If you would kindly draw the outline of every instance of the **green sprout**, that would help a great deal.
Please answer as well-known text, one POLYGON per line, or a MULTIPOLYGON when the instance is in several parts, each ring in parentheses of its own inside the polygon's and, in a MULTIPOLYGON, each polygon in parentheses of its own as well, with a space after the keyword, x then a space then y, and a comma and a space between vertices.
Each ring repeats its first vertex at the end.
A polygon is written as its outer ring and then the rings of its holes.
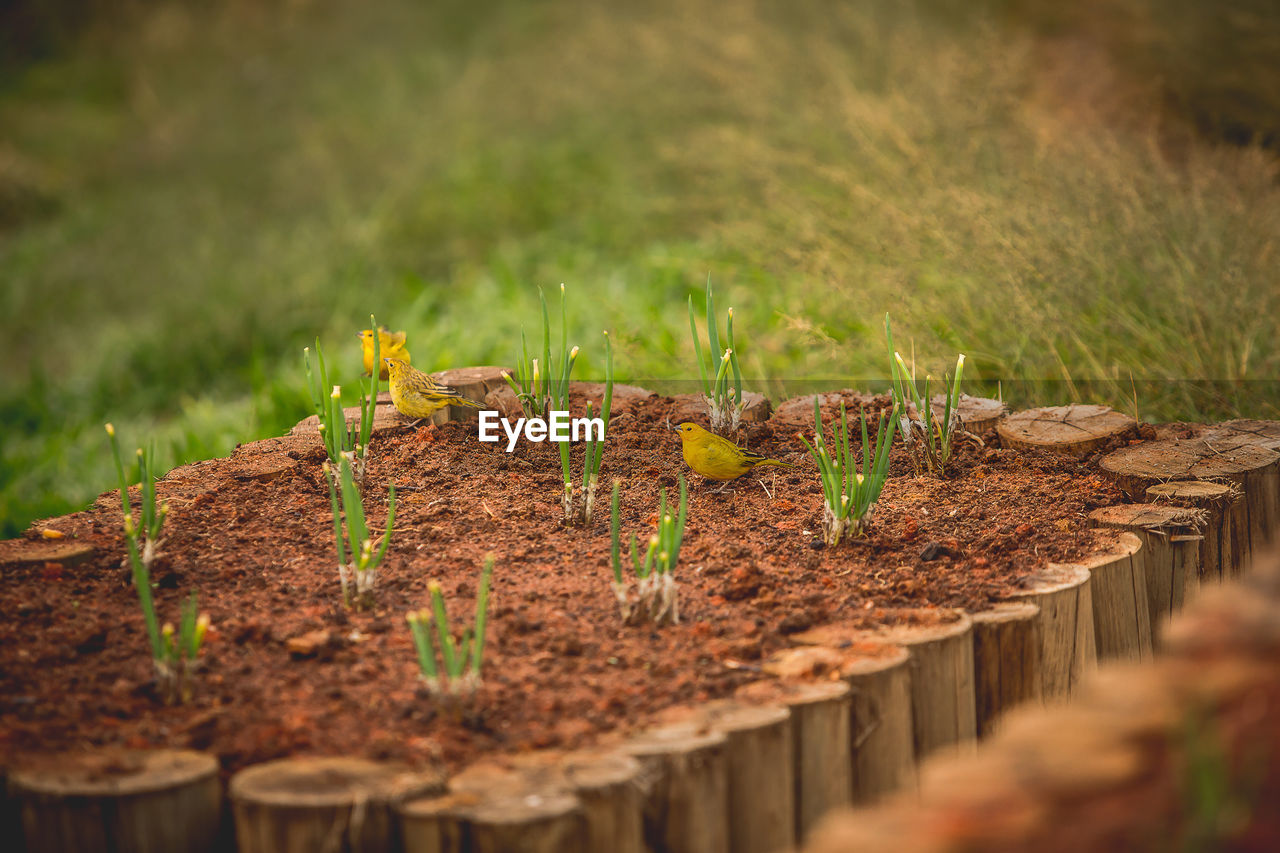
POLYGON ((569 349, 567 341, 566 303, 565 286, 561 283, 561 342, 558 358, 553 357, 551 346, 551 332, 545 294, 539 289, 543 327, 543 345, 541 362, 538 358, 530 359, 525 332, 521 330, 522 349, 515 378, 504 371, 503 377, 516 394, 526 417, 548 418, 550 411, 567 409, 569 377, 579 348, 569 349))
POLYGON ((926 375, 922 388, 917 385, 914 360, 910 368, 894 348, 889 316, 886 312, 885 325, 893 385, 892 392, 900 423, 900 432, 904 445, 908 448, 917 474, 925 472, 941 477, 945 475, 945 467, 951 457, 954 439, 964 433, 958 411, 960 385, 965 359, 963 353, 958 356, 954 375, 947 376, 943 385, 943 411, 940 419, 930 403, 929 384, 931 377, 926 375))
POLYGON ((472 697, 481 684, 489 589, 495 557, 491 553, 485 557, 477 599, 474 629, 468 628, 460 641, 455 639, 449 625, 443 594, 439 583, 432 581, 429 586, 433 607, 411 612, 406 616, 412 635, 417 655, 421 677, 432 695, 451 697, 472 697), (436 630, 434 638, 431 629, 433 620, 436 630))
POLYGON ((677 518, 670 515, 665 488, 661 490, 657 532, 651 536, 643 560, 640 556, 635 535, 630 538, 630 559, 637 581, 635 598, 631 596, 630 585, 623 572, 619 511, 620 481, 614 480, 611 504, 611 561, 614 578, 612 586, 625 624, 634 624, 647 620, 659 626, 679 623, 678 599, 673 573, 678 561, 687 518, 687 484, 682 474, 679 479, 680 500, 677 518))
POLYGON ((733 308, 728 309, 727 328, 727 347, 721 352, 710 277, 708 276, 705 301, 708 347, 706 361, 697 330, 691 294, 688 301, 689 323, 712 431, 725 436, 732 436, 737 430, 745 403, 738 357, 734 341, 733 322, 733 308), (730 385, 730 372, 732 376, 732 389, 730 385))
POLYGON ((319 421, 319 429, 330 463, 337 465, 342 455, 348 454, 352 457, 355 480, 359 485, 363 483, 377 400, 381 360, 380 341, 374 316, 370 314, 371 328, 375 330, 373 337, 373 369, 367 386, 361 381, 360 418, 358 423, 347 421, 341 399, 341 385, 330 386, 324 358, 318 337, 315 344, 318 369, 313 372, 310 347, 304 349, 304 364, 314 411, 319 421), (326 396, 325 389, 332 387, 326 396))
POLYGON ((389 549, 395 514, 395 486, 393 481, 389 487, 387 526, 379 545, 370 538, 359 491, 356 487, 349 454, 340 455, 337 474, 333 472, 328 460, 322 465, 328 482, 342 595, 345 606, 367 607, 371 604, 378 571, 389 549), (346 535, 344 539, 343 524, 345 515, 346 535))
POLYGON ((136 451, 140 480, 140 523, 135 522, 128 492, 129 486, 114 426, 109 423, 105 425, 114 459, 121 494, 123 525, 134 584, 143 614, 159 689, 166 703, 183 702, 190 698, 192 677, 199 664, 199 652, 210 621, 207 614, 199 614, 195 591, 184 605, 177 633, 171 623, 159 624, 154 605, 150 570, 162 544, 161 532, 168 513, 167 502, 156 503, 154 449, 136 451))
MULTIPOLYGON (((594 439, 590 426, 588 426, 584 454, 581 491, 583 498, 580 517, 583 524, 589 524, 593 518, 596 499, 598 477, 603 455, 604 441, 607 436, 613 391, 613 358, 609 334, 605 330, 606 372, 605 390, 600 412, 603 429, 599 440, 594 439)), ((564 496, 565 521, 571 523, 574 517, 573 493, 571 485, 567 485, 564 496)), ((593 414, 592 402, 587 402, 586 416, 589 421, 593 414)), ((563 464, 567 456, 568 443, 561 443, 563 464)))
POLYGON ((897 406, 887 419, 882 415, 878 426, 874 451, 870 442, 865 413, 860 411, 862 460, 861 473, 856 468, 856 457, 850 445, 845 404, 841 401, 839 431, 836 437, 834 456, 828 447, 823 432, 820 407, 820 395, 815 395, 814 405, 815 423, 815 446, 801 437, 818 466, 824 493, 823 538, 828 547, 837 545, 846 531, 852 536, 859 536, 869 523, 872 510, 879 498, 888 476, 889 458, 898 411, 897 406))

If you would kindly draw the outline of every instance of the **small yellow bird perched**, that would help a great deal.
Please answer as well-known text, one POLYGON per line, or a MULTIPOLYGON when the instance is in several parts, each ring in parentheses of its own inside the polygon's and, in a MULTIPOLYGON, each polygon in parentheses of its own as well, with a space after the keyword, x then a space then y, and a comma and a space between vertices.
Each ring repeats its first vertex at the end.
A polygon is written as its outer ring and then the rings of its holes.
POLYGON ((406 416, 420 419, 429 417, 437 411, 449 405, 467 406, 479 409, 483 405, 462 397, 452 389, 437 383, 429 376, 401 360, 389 357, 382 359, 390 374, 389 384, 392 401, 398 411, 406 416))
POLYGON ((682 442, 683 458, 692 470, 707 478, 726 482, 737 478, 758 467, 773 466, 790 468, 795 466, 741 448, 729 440, 714 434, 690 422, 683 422, 676 429, 682 442))
MULTIPOLYGON (((379 327, 378 332, 379 357, 397 359, 407 364, 411 363, 411 356, 406 347, 406 335, 404 331, 392 333, 387 331, 385 327, 379 327)), ((364 370, 366 376, 372 372, 374 356, 374 335, 373 330, 367 329, 356 334, 361 339, 364 370)), ((380 371, 379 378, 384 380, 388 378, 387 368, 383 366, 380 371)))

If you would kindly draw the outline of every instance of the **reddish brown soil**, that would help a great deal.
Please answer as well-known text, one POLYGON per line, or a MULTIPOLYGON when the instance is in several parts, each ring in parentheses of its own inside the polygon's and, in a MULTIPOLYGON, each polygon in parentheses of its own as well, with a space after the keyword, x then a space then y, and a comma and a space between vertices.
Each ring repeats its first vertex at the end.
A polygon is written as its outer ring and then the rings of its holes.
POLYGON ((1094 548, 1086 513, 1121 499, 1090 462, 962 445, 948 480, 915 478, 900 446, 869 536, 833 549, 820 546, 821 493, 814 466, 790 426, 753 425, 743 438, 751 447, 797 465, 757 480, 743 479, 730 494, 713 494, 702 478, 691 476, 688 527, 677 573, 682 623, 662 630, 622 626, 610 588, 608 482, 621 478, 623 535, 652 529, 661 486, 673 497, 683 467, 677 438, 665 428, 671 398, 628 399, 611 426, 597 519, 588 529, 561 524, 559 456, 553 445, 520 445, 514 454, 475 439, 475 425, 454 423, 383 436, 374 443, 365 507, 374 527, 385 521, 386 484, 397 484, 396 532, 371 611, 347 611, 340 601, 322 449, 314 436, 248 444, 231 457, 176 469, 157 486, 172 508, 154 578, 161 619, 174 619, 188 589, 197 589, 213 623, 195 698, 187 706, 165 707, 155 699, 142 617, 124 563, 118 494, 103 495, 91 510, 36 525, 56 529, 96 552, 76 565, 42 561, 5 565, 0 604, 0 762, 22 753, 107 744, 192 747, 219 754, 226 770, 289 753, 329 753, 443 762, 454 768, 486 752, 583 744, 604 730, 641 723, 665 706, 729 695, 754 675, 739 666, 788 645, 788 635, 829 620, 880 619, 879 608, 937 606, 982 609, 1047 561, 1070 562, 1094 548), (460 714, 443 714, 420 688, 405 612, 426 605, 428 581, 440 580, 459 625, 471 624, 480 562, 488 551, 496 555, 483 686, 475 706, 460 714), (327 639, 306 656, 292 655, 287 641, 314 632, 327 639))

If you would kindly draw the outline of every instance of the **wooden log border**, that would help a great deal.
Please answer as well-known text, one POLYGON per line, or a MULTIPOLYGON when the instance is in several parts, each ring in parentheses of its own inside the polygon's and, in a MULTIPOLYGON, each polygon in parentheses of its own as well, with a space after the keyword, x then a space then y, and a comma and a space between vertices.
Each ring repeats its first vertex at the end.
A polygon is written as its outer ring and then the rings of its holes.
MULTIPOLYGON (((991 731, 1000 715, 1018 703, 1057 702, 1071 695, 1100 658, 1144 659, 1152 654, 1152 615, 1167 608, 1150 602, 1147 581, 1159 548, 1126 530, 1112 548, 1076 565, 1051 565, 1009 595, 1008 603, 927 630, 907 625, 840 639, 829 632, 778 654, 761 668, 780 681, 741 689, 738 703, 712 703, 698 711, 704 722, 668 725, 589 752, 534 755, 509 769, 472 768, 446 790, 441 777, 353 759, 288 759, 247 768, 231 780, 229 794, 238 824, 247 827, 260 819, 263 806, 245 795, 247 778, 270 773, 271 765, 335 762, 365 768, 371 779, 398 780, 327 801, 324 794, 266 804, 286 817, 273 828, 244 833, 238 850, 271 852, 309 849, 338 828, 344 849, 373 852, 498 853, 505 851, 698 851, 763 850, 803 841, 825 811, 850 801, 861 804, 917 784, 916 763, 938 752, 969 752, 965 745, 991 731), (791 662, 807 660, 806 680, 797 683, 791 662), (786 826, 786 838, 769 836, 766 826, 786 826)), ((200 850, 215 842, 220 789, 214 757, 187 752, 202 769, 197 778, 146 789, 170 804, 187 798, 202 807, 163 806, 164 821, 182 840, 166 835, 158 848, 149 835, 118 826, 135 820, 78 792, 21 768, 0 768, 0 811, 7 837, 26 831, 27 850, 200 850)), ((1203 509, 1217 541, 1183 557, 1198 578, 1231 578, 1243 572, 1254 546, 1274 538, 1280 520, 1278 466, 1273 463, 1258 475, 1224 487, 1203 487, 1222 478, 1143 484, 1143 498, 1203 509)), ((1189 574, 1185 584, 1172 584, 1167 610, 1175 611, 1195 583, 1189 574)), ((145 751, 144 762, 163 761, 172 751, 145 751)), ((1234 450, 1248 442, 1218 438, 1234 450)))

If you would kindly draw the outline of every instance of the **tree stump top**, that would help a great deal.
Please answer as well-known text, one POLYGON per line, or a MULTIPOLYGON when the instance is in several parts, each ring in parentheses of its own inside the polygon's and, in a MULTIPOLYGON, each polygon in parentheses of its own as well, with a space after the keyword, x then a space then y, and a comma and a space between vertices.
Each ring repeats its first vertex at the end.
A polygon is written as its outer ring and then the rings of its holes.
POLYGON ((971 618, 975 624, 997 624, 1030 620, 1036 617, 1040 611, 1039 605, 1029 602, 1011 602, 998 602, 985 610, 970 614, 971 618))
POLYGON ((1271 420, 1237 419, 1211 426, 1200 434, 1200 438, 1213 442, 1225 439, 1234 443, 1252 445, 1275 451, 1280 451, 1280 421, 1271 420))
MULTIPOLYGON (((824 422, 832 418, 838 419, 840 404, 844 402, 848 419, 856 423, 860 410, 864 409, 871 413, 882 410, 889 410, 893 406, 889 395, 874 395, 849 389, 843 389, 838 391, 807 395, 791 398, 778 405, 772 415, 772 422, 778 430, 789 431, 800 429, 811 430, 814 425, 814 399, 818 398, 824 422)), ((874 421, 869 418, 869 427, 874 421)))
POLYGON ((529 793, 506 796, 481 797, 480 801, 464 810, 469 821, 488 826, 522 826, 545 820, 560 818, 572 814, 581 808, 580 800, 570 792, 545 791, 538 793, 529 793))
POLYGON ((1084 456, 1116 437, 1136 430, 1136 421, 1128 415, 1100 405, 1075 404, 1067 406, 1043 407, 1013 413, 999 422, 997 431, 1003 443, 1007 446, 1025 450, 1042 449, 1073 456, 1084 456))
MULTIPOLYGON (((40 540, 14 539, 0 541, 0 567, 53 563, 68 565, 83 562, 95 554, 94 546, 84 542, 61 540, 40 540)), ((118 498, 115 504, 116 511, 120 510, 118 498)))
POLYGON ((1152 502, 1164 502, 1193 505, 1219 505, 1233 502, 1241 497, 1241 490, 1231 483, 1195 480, 1183 480, 1151 485, 1146 490, 1146 498, 1152 502))
POLYGON ((1019 595, 1025 594, 1044 595, 1078 587, 1089 580, 1090 574, 1088 567, 1079 565, 1051 563, 1045 567, 1024 578, 1019 582, 1020 592, 1014 595, 1015 599, 1019 595))
POLYGON ((397 802, 408 798, 443 792, 445 780, 443 772, 419 771, 400 765, 337 756, 331 757, 297 757, 268 762, 243 769, 230 780, 229 793, 232 799, 282 807, 330 808, 349 806, 359 801, 397 802))
POLYGON ((1101 459, 1102 470, 1115 479, 1122 490, 1132 499, 1141 500, 1145 495, 1146 488, 1154 483, 1175 480, 1224 478, 1238 481, 1251 472, 1268 466, 1280 459, 1280 454, 1262 447, 1246 444, 1223 447, 1202 438, 1149 441, 1116 450, 1101 459))
POLYGON ((1161 530, 1174 531, 1198 529, 1205 525, 1205 513, 1200 510, 1161 504, 1122 504, 1093 510, 1088 517, 1096 523, 1104 526, 1124 528, 1136 528, 1155 531, 1161 530))
POLYGON ((909 651, 901 646, 886 643, 865 641, 852 643, 836 648, 823 645, 803 645, 778 651, 766 660, 762 668, 765 673, 783 679, 841 678, 869 674, 893 668, 902 664, 909 658, 909 651))
POLYGON ((684 754, 722 746, 726 743, 726 736, 721 732, 710 730, 693 721, 689 721, 646 730, 637 734, 623 744, 626 753, 639 758, 672 754, 684 754))
MULTIPOLYGON (((981 433, 995 425, 1007 410, 1005 404, 999 400, 961 394, 958 400, 957 409, 962 425, 970 432, 981 433)), ((937 417, 941 418, 945 412, 946 396, 941 394, 931 397, 931 408, 937 417)))
POLYGON ((752 682, 741 687, 735 693, 735 697, 751 702, 762 703, 784 704, 789 707, 805 706, 840 699, 852 693, 848 683, 842 680, 796 681, 778 679, 752 682))
POLYGON ((133 750, 107 749, 81 753, 67 753, 44 757, 26 766, 12 769, 9 776, 9 785, 16 790, 61 797, 125 797, 173 789, 215 776, 218 770, 217 760, 212 755, 186 750, 133 750))
POLYGON ((962 610, 946 608, 921 608, 892 611, 887 614, 887 624, 869 629, 858 623, 834 623, 817 627, 794 635, 792 639, 798 643, 839 648, 869 641, 908 646, 959 636, 972 629, 971 618, 962 610))

